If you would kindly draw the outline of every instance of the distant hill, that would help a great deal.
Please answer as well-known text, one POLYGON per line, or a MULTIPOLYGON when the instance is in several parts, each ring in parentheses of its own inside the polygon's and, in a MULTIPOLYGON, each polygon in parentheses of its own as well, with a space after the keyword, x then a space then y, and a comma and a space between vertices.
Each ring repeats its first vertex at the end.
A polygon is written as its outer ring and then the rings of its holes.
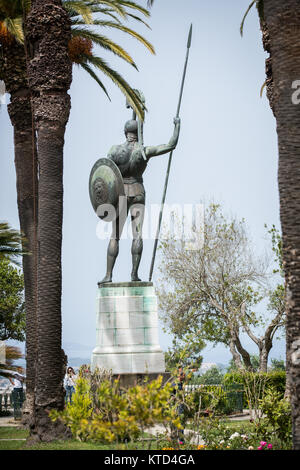
POLYGON ((68 357, 68 366, 75 367, 73 368, 78 368, 83 365, 90 365, 90 356, 89 358, 73 357, 68 357))

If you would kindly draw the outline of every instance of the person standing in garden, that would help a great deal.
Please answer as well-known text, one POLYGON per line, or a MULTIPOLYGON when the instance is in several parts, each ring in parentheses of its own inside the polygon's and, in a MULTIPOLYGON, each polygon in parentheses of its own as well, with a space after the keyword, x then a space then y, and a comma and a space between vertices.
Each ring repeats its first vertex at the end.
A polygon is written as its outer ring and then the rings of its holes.
POLYGON ((66 392, 65 399, 66 403, 72 403, 72 396, 75 391, 76 379, 76 375, 74 370, 72 367, 68 367, 64 378, 64 387, 66 392))

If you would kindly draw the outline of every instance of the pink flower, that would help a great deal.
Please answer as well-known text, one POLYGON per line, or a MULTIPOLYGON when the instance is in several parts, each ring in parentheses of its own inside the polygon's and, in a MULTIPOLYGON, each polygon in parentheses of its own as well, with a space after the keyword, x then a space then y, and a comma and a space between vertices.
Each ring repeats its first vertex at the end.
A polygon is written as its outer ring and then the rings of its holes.
POLYGON ((273 449, 271 448, 273 447, 271 443, 269 444, 268 444, 267 448, 269 449, 273 449))
POLYGON ((264 448, 261 446, 260 446, 256 449, 261 450, 264 448))
POLYGON ((265 441, 261 441, 260 444, 260 446, 264 447, 267 443, 265 441))

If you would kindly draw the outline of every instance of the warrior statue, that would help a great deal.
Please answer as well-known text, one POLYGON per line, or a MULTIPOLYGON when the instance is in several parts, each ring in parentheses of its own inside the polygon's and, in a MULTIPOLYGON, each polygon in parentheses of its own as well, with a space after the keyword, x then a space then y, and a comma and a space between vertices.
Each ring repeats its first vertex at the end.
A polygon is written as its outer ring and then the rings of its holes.
MULTIPOLYGON (((89 181, 89 192, 92 205, 98 216, 102 219, 113 223, 113 228, 107 252, 107 269, 105 277, 99 284, 111 282, 113 270, 119 250, 119 242, 125 222, 130 211, 133 235, 132 250, 132 270, 131 277, 132 281, 140 281, 138 273, 143 247, 142 230, 145 206, 145 190, 143 184, 143 174, 151 157, 170 153, 164 187, 149 276, 149 281, 151 281, 165 200, 173 152, 177 145, 180 129, 180 110, 192 37, 192 24, 191 24, 188 37, 186 55, 183 71, 176 116, 174 120, 175 127, 173 135, 168 144, 164 145, 144 147, 143 138, 143 124, 140 119, 136 120, 136 113, 134 112, 131 120, 126 122, 124 130, 127 142, 112 147, 107 158, 100 158, 94 165, 91 171, 89 181), (115 209, 113 217, 109 217, 109 210, 104 210, 109 206, 115 209)), ((145 110, 145 100, 143 94, 138 90, 134 90, 145 110)), ((128 102, 126 107, 132 107, 128 102)))
POLYGON ((103 175, 103 168, 109 166, 114 174, 114 179, 118 180, 117 185, 114 180, 114 189, 111 193, 117 193, 119 197, 124 193, 125 200, 124 209, 118 212, 116 218, 112 220, 112 234, 109 243, 107 253, 107 269, 105 277, 100 283, 112 282, 112 277, 114 265, 119 252, 119 242, 125 222, 129 211, 131 216, 133 238, 131 251, 132 255, 132 264, 131 281, 140 281, 138 273, 143 247, 142 230, 145 205, 145 190, 143 184, 143 174, 150 158, 168 153, 175 149, 178 141, 180 129, 180 118, 178 117, 173 119, 175 125, 173 134, 168 144, 155 146, 148 146, 144 147, 142 137, 141 128, 141 123, 134 118, 126 122, 124 129, 126 139, 125 143, 118 145, 114 145, 110 150, 106 158, 98 160, 92 170, 90 178, 90 192, 91 200, 95 210, 99 207, 100 202, 111 202, 115 207, 118 204, 109 197, 109 193, 112 186, 103 175), (123 183, 120 183, 120 176, 123 183))

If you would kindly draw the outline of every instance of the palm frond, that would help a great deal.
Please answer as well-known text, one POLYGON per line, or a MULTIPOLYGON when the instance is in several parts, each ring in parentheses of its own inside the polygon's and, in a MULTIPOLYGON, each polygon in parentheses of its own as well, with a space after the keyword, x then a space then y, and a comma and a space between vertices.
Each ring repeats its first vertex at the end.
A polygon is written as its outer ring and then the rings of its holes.
POLYGON ((124 7, 128 7, 129 8, 134 9, 140 12, 149 18, 150 14, 149 10, 134 2, 122 0, 120 0, 120 2, 124 7))
POLYGON ((107 96, 110 101, 111 101, 111 99, 104 85, 99 78, 88 64, 84 62, 83 62, 79 64, 99 85, 107 96))
POLYGON ((267 81, 265 81, 262 86, 260 90, 260 97, 262 98, 264 88, 266 87, 267 83, 267 81))
POLYGON ((93 17, 92 12, 90 8, 84 0, 64 0, 63 3, 64 8, 71 14, 75 16, 81 16, 83 20, 86 24, 92 24, 93 22, 93 17))
POLYGON ((116 71, 111 68, 102 58, 94 56, 86 56, 85 58, 87 62, 97 68, 111 79, 119 88, 125 96, 139 117, 143 121, 144 119, 144 110, 143 105, 140 99, 135 92, 121 75, 116 71))
POLYGON ((137 67, 132 58, 124 49, 113 41, 108 38, 104 36, 94 32, 86 28, 72 28, 71 33, 73 37, 79 36, 91 40, 95 44, 96 44, 103 48, 112 52, 124 60, 137 69, 137 67))
POLYGON ((153 54, 155 54, 155 50, 151 43, 138 33, 131 29, 121 24, 116 23, 109 21, 95 20, 93 25, 98 25, 102 27, 106 27, 113 28, 117 29, 130 35, 139 41, 153 54))
POLYGON ((253 6, 253 5, 257 3, 257 0, 253 0, 248 7, 245 13, 240 26, 240 32, 241 36, 243 36, 244 24, 247 16, 249 12, 253 6))
POLYGON ((109 7, 114 11, 121 16, 121 17, 126 18, 126 11, 121 4, 121 2, 120 1, 110 0, 97 0, 93 1, 87 2, 87 5, 92 8, 94 7, 99 8, 99 7, 101 4, 105 5, 109 7))
POLYGON ((28 254, 28 252, 22 247, 26 245, 26 240, 19 231, 12 229, 7 222, 0 222, 0 259, 7 259, 15 264, 19 265, 18 258, 24 254, 28 254))
POLYGON ((31 0, 21 0, 22 4, 22 9, 25 14, 28 13, 31 7, 31 0))
POLYGON ((137 21, 143 23, 147 28, 151 29, 151 27, 143 20, 139 17, 135 15, 128 13, 128 15, 127 16, 132 18, 137 21))
POLYGON ((23 43, 24 41, 24 36, 22 22, 22 17, 12 18, 7 17, 3 22, 8 32, 15 37, 15 38, 19 43, 23 43))

